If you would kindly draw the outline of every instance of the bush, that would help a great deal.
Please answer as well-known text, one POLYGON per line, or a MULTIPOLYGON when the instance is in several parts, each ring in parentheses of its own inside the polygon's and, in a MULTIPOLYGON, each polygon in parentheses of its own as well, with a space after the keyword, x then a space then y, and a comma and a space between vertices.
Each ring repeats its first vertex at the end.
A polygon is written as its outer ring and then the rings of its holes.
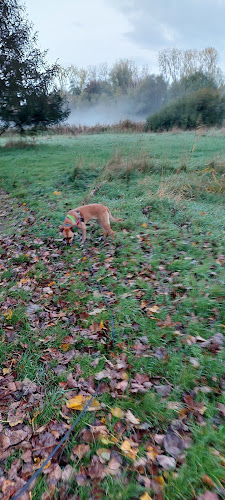
POLYGON ((211 88, 205 88, 195 92, 188 96, 182 98, 165 107, 158 112, 148 117, 146 121, 145 131, 161 131, 168 130, 175 126, 179 127, 186 130, 195 128, 200 125, 211 126, 215 125, 217 126, 221 125, 225 115, 225 97, 221 95, 219 91, 211 88))

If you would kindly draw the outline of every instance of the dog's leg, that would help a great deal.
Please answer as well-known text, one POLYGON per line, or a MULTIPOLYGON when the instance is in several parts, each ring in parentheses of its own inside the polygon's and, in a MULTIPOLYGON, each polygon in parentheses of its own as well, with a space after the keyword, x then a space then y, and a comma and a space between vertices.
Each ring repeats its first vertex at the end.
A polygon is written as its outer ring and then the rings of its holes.
POLYGON ((104 231, 104 237, 107 237, 105 236, 110 235, 112 238, 113 240, 114 236, 114 233, 111 228, 110 225, 109 219, 109 215, 108 214, 104 214, 101 218, 98 219, 99 224, 100 224, 104 231))
POLYGON ((82 234, 82 240, 81 245, 83 246, 86 240, 86 226, 84 222, 81 222, 79 225, 80 230, 81 228, 82 234))
POLYGON ((107 237, 109 234, 113 240, 114 238, 114 233, 110 227, 109 225, 109 228, 104 231, 104 237, 107 237))

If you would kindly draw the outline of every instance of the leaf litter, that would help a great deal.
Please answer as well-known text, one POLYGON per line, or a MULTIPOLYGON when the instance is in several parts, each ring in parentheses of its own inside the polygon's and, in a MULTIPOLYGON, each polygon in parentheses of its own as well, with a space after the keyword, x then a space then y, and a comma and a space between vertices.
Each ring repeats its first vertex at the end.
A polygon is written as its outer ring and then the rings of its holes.
MULTIPOLYGON (((9 348, 0 376, 0 459, 2 468, 0 478, 0 498, 8 500, 20 489, 45 460, 70 427, 74 413, 82 411, 101 381, 99 393, 89 409, 93 416, 90 422, 81 424, 76 441, 68 456, 61 450, 56 453, 44 470, 48 490, 42 494, 41 500, 54 497, 56 493, 66 498, 70 482, 74 480, 79 487, 88 486, 91 481, 93 498, 104 498, 104 479, 111 475, 118 483, 125 473, 128 477, 134 473, 138 484, 143 487, 142 499, 163 499, 167 480, 167 471, 173 471, 177 474, 181 465, 185 463, 186 452, 192 443, 192 422, 204 426, 207 410, 207 401, 198 399, 198 393, 206 395, 213 390, 204 384, 183 395, 180 401, 170 401, 174 387, 161 374, 153 375, 148 372, 133 370, 127 351, 131 352, 134 360, 147 358, 166 363, 170 355, 165 346, 152 344, 135 321, 131 326, 134 333, 133 341, 127 346, 126 341, 122 341, 118 348, 109 355, 107 346, 110 341, 110 328, 108 319, 101 319, 107 310, 98 289, 93 292, 89 273, 85 268, 85 259, 78 273, 79 278, 85 285, 87 292, 77 289, 77 301, 72 304, 67 295, 67 289, 70 283, 76 283, 74 264, 64 266, 64 251, 50 238, 45 242, 39 238, 31 238, 23 229, 33 224, 35 215, 27 216, 27 209, 26 216, 17 236, 1 236, 2 257, 1 261, 2 285, 6 289, 1 306, 2 316, 1 323, 4 345, 9 348), (46 372, 46 379, 33 381, 26 377, 21 378, 19 366, 29 344, 21 341, 20 334, 26 325, 40 352, 40 363, 46 372), (147 415, 134 410, 134 398, 142 398, 150 393, 158 395, 162 403, 166 401, 173 415, 165 430, 165 424, 156 426, 147 415), (52 416, 43 423, 38 419, 45 408, 49 370, 55 377, 56 385, 61 391, 58 404, 60 418, 52 416), (82 369, 81 356, 85 353, 96 357, 91 364, 93 368, 93 374, 85 375, 82 369), (57 325, 65 332, 59 345, 54 329, 57 325), (100 400, 105 393, 111 396, 111 406, 100 400), (37 267, 41 264, 47 271, 38 279, 37 267), (17 321, 13 321, 18 306, 24 313, 17 321), (13 285, 6 276, 9 270, 13 277, 13 285), (99 346, 105 350, 103 365, 99 346), (81 301, 88 293, 90 298, 88 303, 81 301), (11 467, 4 467, 12 456, 11 467), (97 308, 93 298, 98 301, 97 308)), ((121 285, 132 290, 121 295, 122 300, 132 298, 139 303, 141 313, 157 324, 158 330, 163 337, 163 329, 173 329, 186 345, 198 344, 205 354, 216 356, 223 348, 224 336, 219 332, 206 339, 200 336, 188 336, 180 332, 182 325, 173 319, 171 312, 164 317, 160 317, 162 306, 146 297, 139 284, 140 279, 154 286, 156 299, 169 292, 156 273, 144 260, 138 270, 121 278, 121 285)), ((201 478, 202 483, 214 489, 201 493, 197 498, 206 500, 220 498, 220 494, 211 478, 205 474, 201 478)), ((115 247, 109 245, 105 268, 108 276, 118 279, 119 274, 114 259, 115 247)), ((117 295, 103 284, 103 291, 112 308, 116 308, 118 303, 117 295)), ((94 272, 98 272, 101 266, 98 248, 91 248, 94 272)), ((219 423, 225 413, 223 404, 218 401, 217 406, 219 423)), ((197 371, 200 366, 198 359, 189 355, 189 362, 197 371)), ((145 252, 146 237, 139 235, 139 246, 145 252)), ((166 268, 161 263, 159 271, 165 278, 166 268)), ((178 278, 168 273, 171 283, 178 278)), ((29 493, 24 493, 23 500, 30 498, 29 493)))

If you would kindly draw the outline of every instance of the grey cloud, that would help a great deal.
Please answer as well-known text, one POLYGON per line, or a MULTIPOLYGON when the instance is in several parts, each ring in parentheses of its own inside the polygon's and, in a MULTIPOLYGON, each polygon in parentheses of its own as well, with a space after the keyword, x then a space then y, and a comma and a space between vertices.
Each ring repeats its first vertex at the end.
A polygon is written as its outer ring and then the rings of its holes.
POLYGON ((107 0, 111 5, 123 12, 129 21, 131 26, 131 30, 125 34, 128 39, 143 48, 159 50, 166 47, 175 47, 183 49, 193 48, 202 49, 209 46, 214 46, 219 51, 224 49, 225 45, 224 29, 225 13, 225 0, 107 0))

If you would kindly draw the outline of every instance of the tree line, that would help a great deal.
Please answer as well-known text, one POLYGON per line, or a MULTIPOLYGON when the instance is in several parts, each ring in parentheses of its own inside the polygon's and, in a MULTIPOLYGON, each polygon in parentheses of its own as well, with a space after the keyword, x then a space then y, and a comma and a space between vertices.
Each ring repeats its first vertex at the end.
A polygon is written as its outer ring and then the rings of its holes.
MULTIPOLYGON (((72 109, 76 117, 76 111, 84 109, 90 110, 96 106, 101 106, 107 109, 116 105, 123 106, 128 117, 133 117, 137 120, 143 120, 149 117, 147 123, 150 129, 157 130, 157 113, 165 111, 163 121, 168 114, 173 114, 173 120, 166 119, 167 127, 176 119, 176 114, 181 113, 182 107, 187 111, 182 124, 189 123, 191 127, 195 120, 187 118, 188 101, 192 107, 195 100, 190 100, 190 95, 204 90, 203 106, 211 100, 210 110, 214 105, 220 109, 220 120, 224 117, 223 104, 224 82, 218 59, 218 53, 215 48, 209 47, 202 50, 191 50, 165 49, 158 53, 159 74, 152 74, 148 67, 139 68, 133 61, 126 59, 119 60, 111 67, 104 63, 97 66, 79 67, 74 65, 64 68, 56 64, 50 66, 46 60, 46 53, 37 49, 37 37, 33 33, 32 26, 27 20, 25 10, 18 0, 0 0, 0 121, 2 132, 10 126, 15 126, 21 131, 34 127, 43 127, 56 124, 66 119, 72 109), (174 103, 179 101, 180 105, 173 108, 174 103), (154 126, 151 117, 156 116, 154 126)), ((197 120, 203 119, 196 109, 197 120)), ((202 99, 199 93, 196 102, 202 99)), ((214 118, 218 121, 216 113, 214 118)))

